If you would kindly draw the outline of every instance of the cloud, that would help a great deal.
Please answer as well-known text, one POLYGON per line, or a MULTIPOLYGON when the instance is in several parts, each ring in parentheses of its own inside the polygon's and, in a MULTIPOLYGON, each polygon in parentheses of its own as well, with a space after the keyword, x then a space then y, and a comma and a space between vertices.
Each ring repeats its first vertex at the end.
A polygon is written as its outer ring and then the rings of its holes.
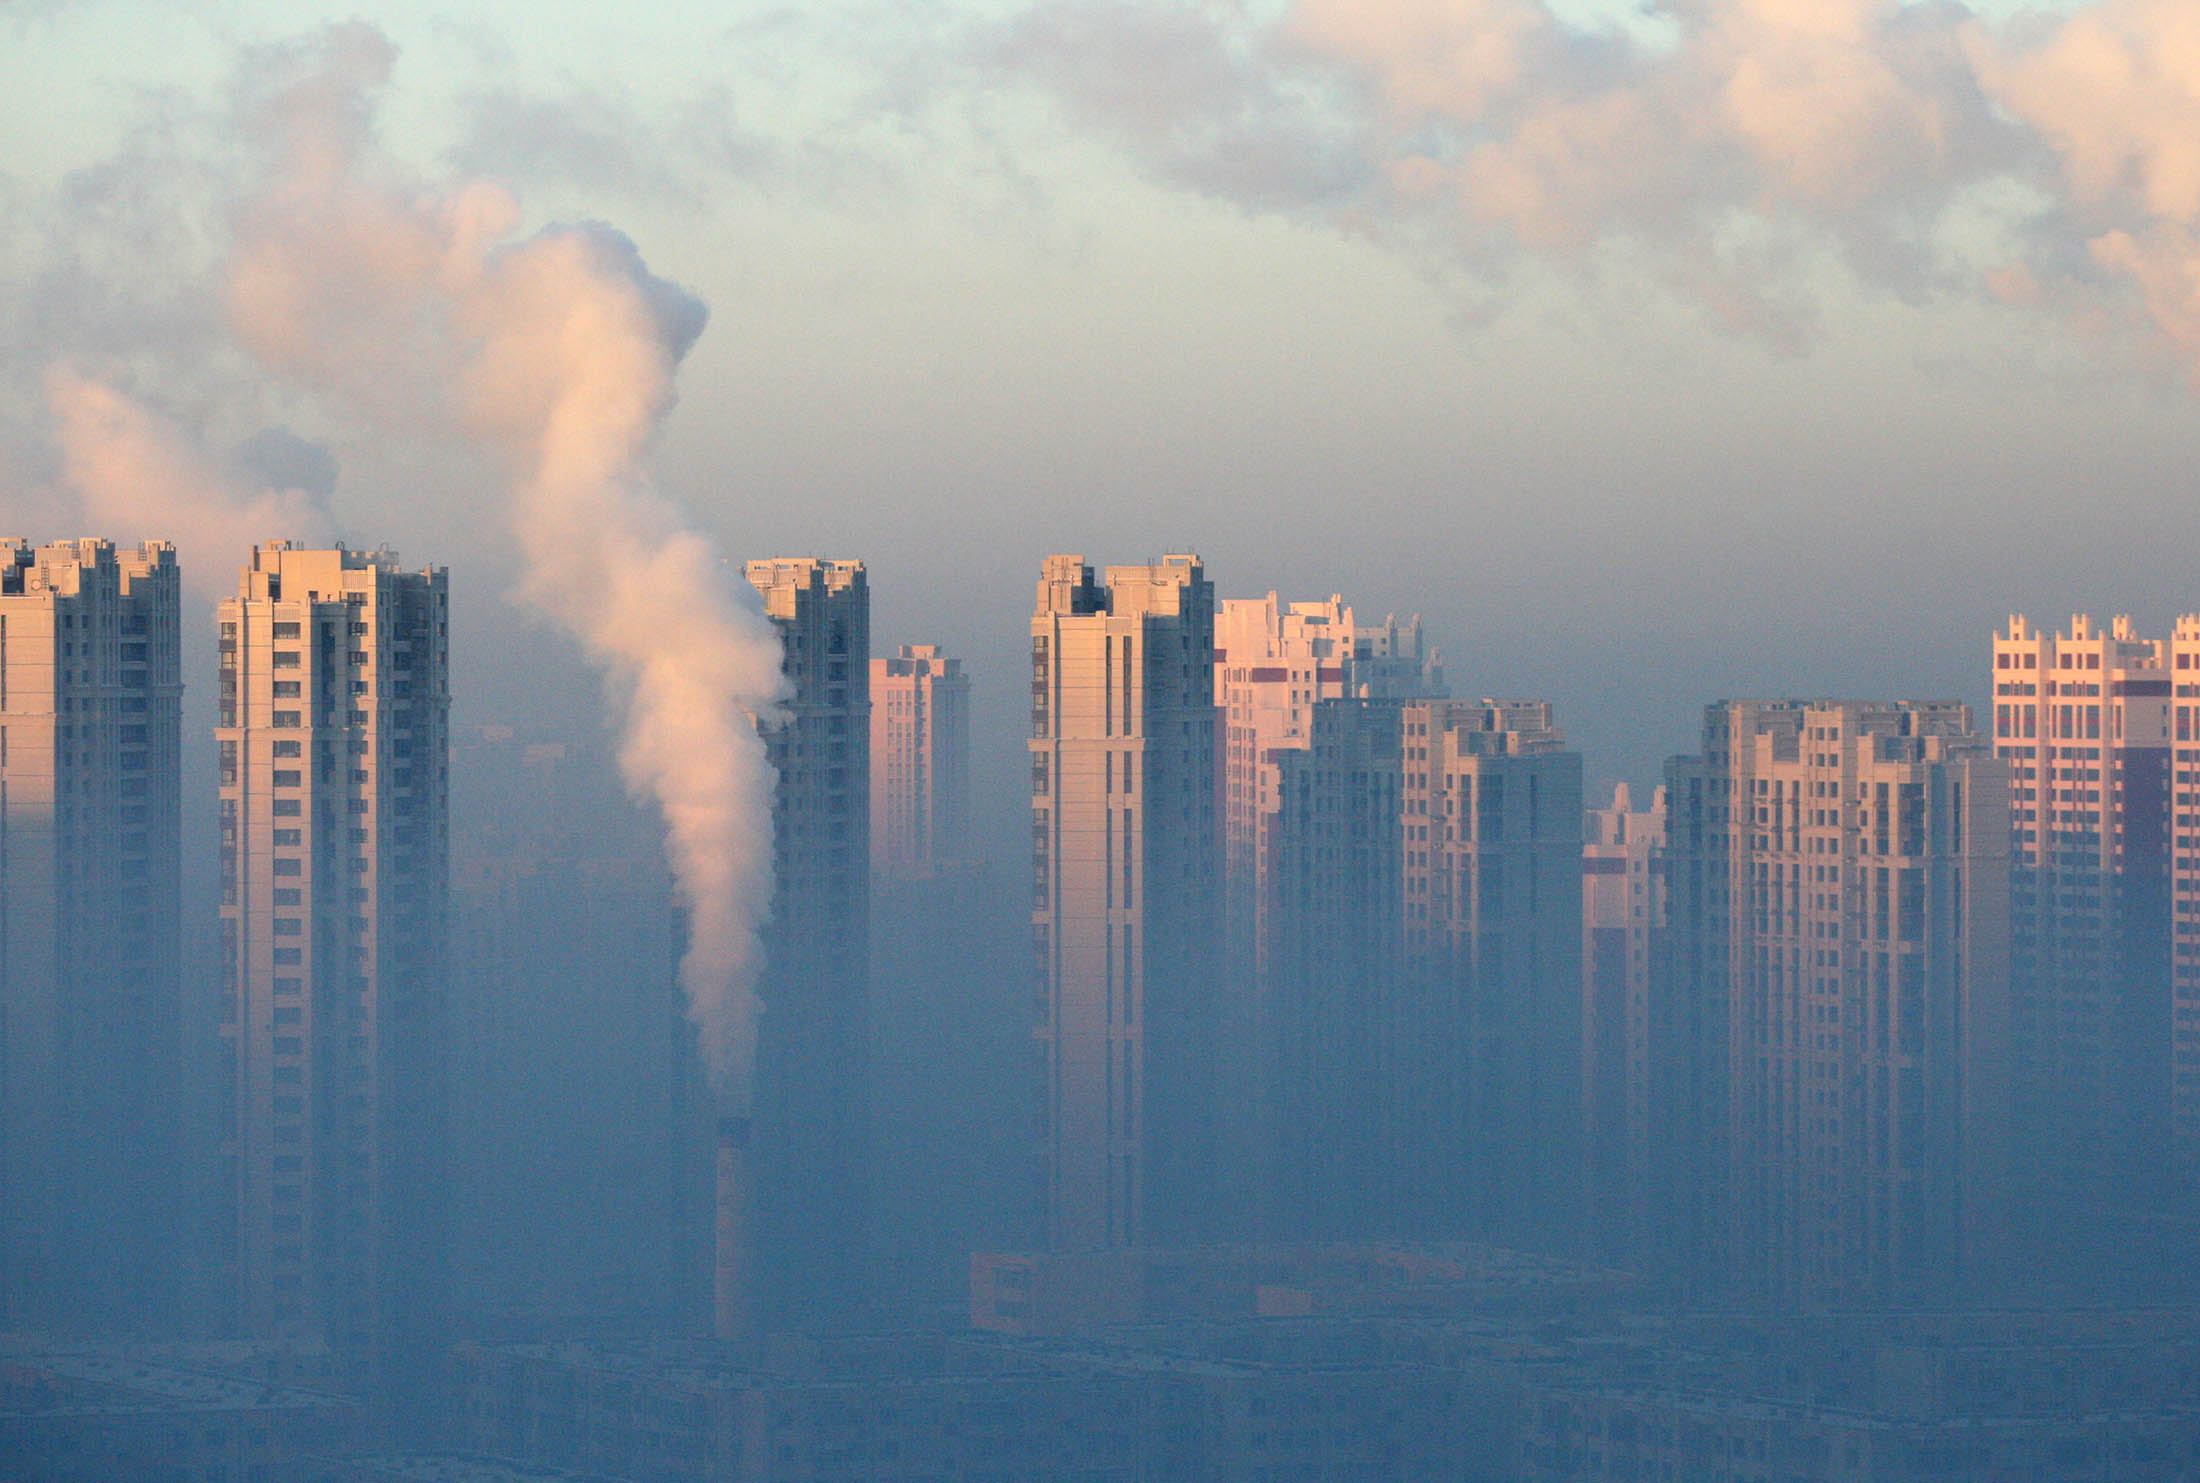
POLYGON ((1623 248, 1727 328, 1791 346, 1810 319, 1803 253, 1732 251, 1734 223, 1754 219, 1772 241, 1798 229, 1816 235, 1857 278, 1911 300, 1963 296, 2097 313, 2120 284, 2160 332, 2200 367, 2200 269, 2190 252, 2200 233, 2200 10, 2185 0, 2099 0, 2064 17, 1993 26, 1956 0, 1662 0, 1644 33, 1572 27, 1543 0, 1300 0, 1279 15, 1227 3, 1187 7, 1127 0, 1041 0, 972 44, 981 67, 1039 90, 1076 126, 1113 141, 1163 182, 1223 200, 1423 240, 1429 223, 1447 224, 1455 261, 1499 276, 1520 255, 1585 266, 1591 249, 1623 248), (2018 182, 2038 203, 1999 229, 2021 242, 2015 257, 1983 264, 1971 232, 1982 191, 2018 182))
POLYGON ((1352 150, 1303 88, 1318 82, 1277 66, 1261 38, 1206 11, 1114 0, 1048 0, 975 44, 972 53, 980 78, 1032 80, 1063 103, 1078 125, 1113 136, 1175 185, 1263 207, 1343 200, 1373 175, 1371 164, 1352 150))

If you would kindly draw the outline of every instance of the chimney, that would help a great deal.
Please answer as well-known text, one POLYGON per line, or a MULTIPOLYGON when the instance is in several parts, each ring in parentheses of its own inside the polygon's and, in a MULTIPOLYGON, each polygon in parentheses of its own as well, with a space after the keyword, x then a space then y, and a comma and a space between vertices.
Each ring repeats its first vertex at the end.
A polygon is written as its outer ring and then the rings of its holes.
POLYGON ((750 1119, 746 1113, 723 1116, 718 1120, 715 1173, 715 1259, 713 1267, 713 1336, 722 1342, 749 1339, 753 1323, 747 1200, 748 1196, 750 1119))

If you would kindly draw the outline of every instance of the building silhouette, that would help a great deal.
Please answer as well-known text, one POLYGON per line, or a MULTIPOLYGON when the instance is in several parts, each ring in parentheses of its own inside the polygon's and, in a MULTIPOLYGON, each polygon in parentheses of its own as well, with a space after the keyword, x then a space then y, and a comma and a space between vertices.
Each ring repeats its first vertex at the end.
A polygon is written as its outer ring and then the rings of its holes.
POLYGON ((1582 852, 1583 958, 1582 1053, 1584 1178, 1597 1254, 1616 1260, 1634 1251, 1637 1234, 1651 1226, 1658 1196, 1649 1179, 1652 1149, 1663 1131, 1651 1119, 1651 964, 1655 937, 1665 926, 1664 858, 1666 797, 1661 787, 1647 810, 1635 810, 1629 785, 1620 783, 1609 807, 1587 811, 1582 852))
POLYGON ((1213 1068, 1219 939, 1213 590, 1196 555, 1170 555, 1151 565, 1109 567, 1103 585, 1079 555, 1055 555, 1044 562, 1032 624, 1033 939, 1038 958, 1040 1075, 1046 1243, 1059 1250, 1100 1249, 1196 1238, 1213 1224, 1213 1068))
POLYGON ((921 879, 935 875, 943 864, 965 860, 969 850, 969 681, 959 658, 948 656, 936 645, 902 645, 894 656, 870 660, 870 801, 871 867, 874 879, 921 879))
POLYGON ((755 1223, 762 1317, 775 1322, 846 1318, 861 1301, 867 1211, 870 716, 869 591, 861 561, 778 558, 751 560, 745 569, 781 639, 789 691, 782 718, 761 728, 775 773, 773 900, 765 929, 756 1079, 755 1223))
POLYGON ((1668 767, 1668 956, 1653 1015, 1681 1022, 1681 1034, 1652 1029, 1654 1053, 1674 1054, 1655 1115, 1697 1175, 1666 1166, 1668 1197, 1723 1216, 1725 1230, 1691 1232, 1697 1259, 1721 1264, 1709 1277, 1763 1302, 1812 1308, 1955 1299, 2001 1275, 2009 1140, 2007 773, 1957 702, 1732 701, 1706 708, 1704 755, 1668 767))
POLYGON ((404 571, 394 553, 300 548, 278 540, 257 547, 234 596, 219 603, 220 1031, 232 1068, 223 1102, 221 1155, 231 1189, 222 1226, 229 1255, 230 1327, 245 1336, 318 1340, 365 1362, 384 1397, 441 1347, 445 1317, 446 1141, 449 625, 445 570, 404 571))
POLYGON ((2014 1113, 2027 1158, 2020 1167, 2019 1210, 2039 1213, 2034 1236, 2053 1244, 2102 1227, 2071 1228, 2059 1213, 2070 1200, 2102 1206, 2155 1202, 2166 1192, 2171 1078, 2171 672, 2167 643, 2139 638, 2129 617, 2118 617, 2105 633, 2079 614, 2064 633, 2047 635, 2017 615, 1993 638, 1994 748, 2011 769, 2013 1051, 2017 1073, 2014 1113))
POLYGON ((1331 700, 1313 708, 1310 746, 1281 754, 1277 868, 1280 879, 1266 1041, 1273 1228, 1282 1239, 1400 1238, 1569 1244, 1579 1239, 1581 770, 1543 702, 1331 700))
POLYGON ((1275 1174, 1264 1148, 1266 1111, 1274 1105, 1274 1038, 1279 918, 1282 776, 1287 757, 1311 746, 1316 706, 1330 699, 1422 697, 1442 693, 1441 660, 1424 639, 1418 618, 1361 625, 1342 598, 1284 604, 1273 591, 1263 598, 1224 600, 1217 618, 1215 697, 1222 729, 1220 802, 1223 821, 1225 992, 1219 1011, 1217 1058, 1220 1152, 1216 1177, 1231 1184, 1224 1198, 1256 1231, 1276 1217, 1275 1174))
POLYGON ((31 545, 0 540, 0 1320, 63 1329, 154 1328, 175 1317, 180 1204, 180 710, 179 585, 174 549, 158 541, 124 551, 101 539, 31 545))

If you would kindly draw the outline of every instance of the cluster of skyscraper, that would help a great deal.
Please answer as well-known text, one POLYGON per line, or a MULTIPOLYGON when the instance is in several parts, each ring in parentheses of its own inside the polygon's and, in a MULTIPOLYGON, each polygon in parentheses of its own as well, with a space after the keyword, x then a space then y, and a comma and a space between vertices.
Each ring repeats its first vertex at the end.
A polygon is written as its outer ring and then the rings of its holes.
MULTIPOLYGON (((1707 709, 1701 755, 1673 759, 1652 807, 1584 810, 1582 768, 1543 700, 1454 700, 1417 621, 1362 622, 1343 602, 1221 601, 1196 555, 1104 570, 1065 554, 1044 561, 1030 631, 1030 1233, 1065 1253, 1239 1241, 1471 1240, 1592 1255, 1663 1275, 1681 1292, 1819 1307, 1965 1299, 2097 1256, 2069 1212, 2138 1207, 2190 1184, 2200 1142, 2200 617, 2151 642, 2124 621, 2047 637, 2017 618, 1994 641, 1991 731, 1958 702, 1724 701, 1707 709)), ((217 613, 218 896, 205 1006, 185 993, 181 622, 175 552, 86 541, 0 547, 0 1265, 11 1322, 162 1328, 186 1306, 183 1253, 219 1253, 211 1303, 234 1334, 324 1338, 369 1366, 447 1335, 450 758, 447 578, 380 553, 262 545, 217 613), (211 1230, 189 1230, 184 1109, 203 1098, 215 1129, 211 1230), (204 1017, 221 1069, 197 1085, 191 1024, 204 1017)), ((970 855, 968 677, 932 645, 873 660, 863 564, 788 558, 746 568, 782 638, 792 699, 764 736, 778 778, 756 1090, 753 1295, 764 1321, 795 1324, 863 1309, 874 1202, 872 891, 949 878, 970 855)))
POLYGON ((1361 625, 1342 603, 1217 602, 1197 558, 1093 572, 1077 557, 1046 562, 1033 628, 1033 858, 1050 1245, 1068 1249, 1217 1239, 1473 1239, 1594 1254, 1661 1276, 1683 1295, 1819 1308, 2101 1294, 2191 1184, 2200 1126, 2200 703, 2200 619, 2159 643, 2076 619, 2069 635, 2043 638, 2018 619, 1995 641, 1992 731, 1959 702, 1729 701, 1707 709, 1701 755, 1673 759, 1652 806, 1582 811, 1581 770, 1543 702, 1443 699, 1441 671, 1414 624, 1361 625))

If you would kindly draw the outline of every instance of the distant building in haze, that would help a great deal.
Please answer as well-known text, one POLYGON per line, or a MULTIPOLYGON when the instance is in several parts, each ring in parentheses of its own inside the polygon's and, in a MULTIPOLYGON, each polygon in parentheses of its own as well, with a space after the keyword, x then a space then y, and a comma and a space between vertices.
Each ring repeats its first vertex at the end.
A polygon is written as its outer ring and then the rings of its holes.
POLYGON ((1309 747, 1281 755, 1276 932, 1264 1041, 1275 1204, 1268 1223, 1285 1240, 1367 1236, 1567 1243, 1579 1237, 1581 769, 1542 702, 1328 700, 1314 707, 1309 747))
POLYGON ((1694 1231, 1695 1257, 1760 1300, 1811 1307, 1947 1300, 1999 1277, 2009 1146, 2007 773, 1957 702, 1734 701, 1707 708, 1704 755, 1668 765, 1669 930, 1654 1012, 1651 1039, 1661 1081, 1654 1117, 1671 1139, 1659 1186, 1684 1220, 1723 1215, 1725 1228, 1694 1231))
POLYGON ((1362 626, 1342 598, 1284 604, 1273 591, 1263 598, 1224 600, 1219 607, 1214 671, 1215 699, 1222 728, 1220 802, 1223 819, 1225 997, 1219 1008, 1217 1062, 1221 1146, 1217 1178, 1232 1184, 1225 1197, 1239 1211, 1256 1211, 1273 1192, 1273 1180, 1259 1171, 1273 1061, 1263 1049, 1274 1021, 1274 954, 1278 917, 1281 779, 1286 757, 1311 746, 1315 708, 1323 701, 1347 697, 1389 699, 1442 694, 1442 671, 1437 652, 1425 643, 1418 617, 1362 626))
POLYGON ((2054 1243, 2103 1231, 2097 1221, 2072 1226, 2065 1213, 2074 1200, 2092 1207, 2155 1203, 2165 1191, 2172 1084, 2171 645, 2138 637, 2129 617, 2118 617, 2105 633, 2079 614, 2064 634, 2043 634, 2018 615, 1993 640, 1994 747, 2011 772, 2012 946, 2012 1047, 2016 1070, 2014 1114, 2027 1157, 2018 1168, 2020 1214, 2039 1214, 2037 1236, 2054 1243))
POLYGON ((1154 565, 1109 567, 1103 585, 1079 555, 1056 555, 1044 563, 1031 630, 1034 938, 1039 968, 1047 1243, 1058 1250, 1090 1250, 1196 1238, 1212 1219, 1213 1067, 1220 927, 1216 815, 1215 599, 1198 556, 1170 554, 1154 565))
POLYGON ((1222 601, 1216 625, 1215 698, 1223 727, 1223 803, 1230 945, 1233 960, 1255 966, 1265 950, 1266 922, 1270 909, 1281 753, 1308 747, 1313 707, 1333 698, 1388 699, 1420 698, 1443 693, 1443 672, 1436 650, 1425 643, 1418 617, 1362 626, 1342 598, 1282 604, 1272 592, 1264 598, 1222 601))
POLYGON ((866 1242, 870 868, 870 611, 866 572, 862 561, 774 557, 747 562, 746 571, 781 639, 789 690, 782 720, 762 728, 775 776, 773 900, 765 930, 755 1094, 759 1294, 773 1322, 846 1317, 860 1301, 866 1242))
POLYGON ((382 1366, 429 1358, 443 1341, 448 1201, 446 1147, 449 664, 448 586, 443 568, 404 571, 395 554, 267 543, 256 548, 234 596, 219 603, 220 1032, 231 1057, 220 1152, 232 1186, 224 1229, 230 1257, 231 1327, 248 1336, 317 1339, 382 1366))
POLYGON ((871 867, 875 878, 908 879, 931 876, 944 863, 964 860, 969 848, 969 682, 960 659, 945 655, 937 645, 902 645, 895 656, 870 660, 871 867))
POLYGON ((149 1327, 173 1320, 180 1214, 179 1080, 182 1048, 179 965, 180 694, 179 589, 174 549, 159 542, 124 551, 103 540, 84 539, 33 547, 20 540, 0 540, 0 1322, 63 1329, 149 1327))
POLYGON ((1651 1151, 1661 1132, 1651 1117, 1651 966, 1654 935, 1664 928, 1665 791, 1659 788, 1648 810, 1635 810, 1629 786, 1619 783, 1609 807, 1587 811, 1582 852, 1583 960, 1582 1051, 1584 1172, 1591 1225, 1600 1255, 1618 1259, 1632 1249, 1636 1234, 1650 1225, 1656 1194, 1649 1178, 1651 1151))

